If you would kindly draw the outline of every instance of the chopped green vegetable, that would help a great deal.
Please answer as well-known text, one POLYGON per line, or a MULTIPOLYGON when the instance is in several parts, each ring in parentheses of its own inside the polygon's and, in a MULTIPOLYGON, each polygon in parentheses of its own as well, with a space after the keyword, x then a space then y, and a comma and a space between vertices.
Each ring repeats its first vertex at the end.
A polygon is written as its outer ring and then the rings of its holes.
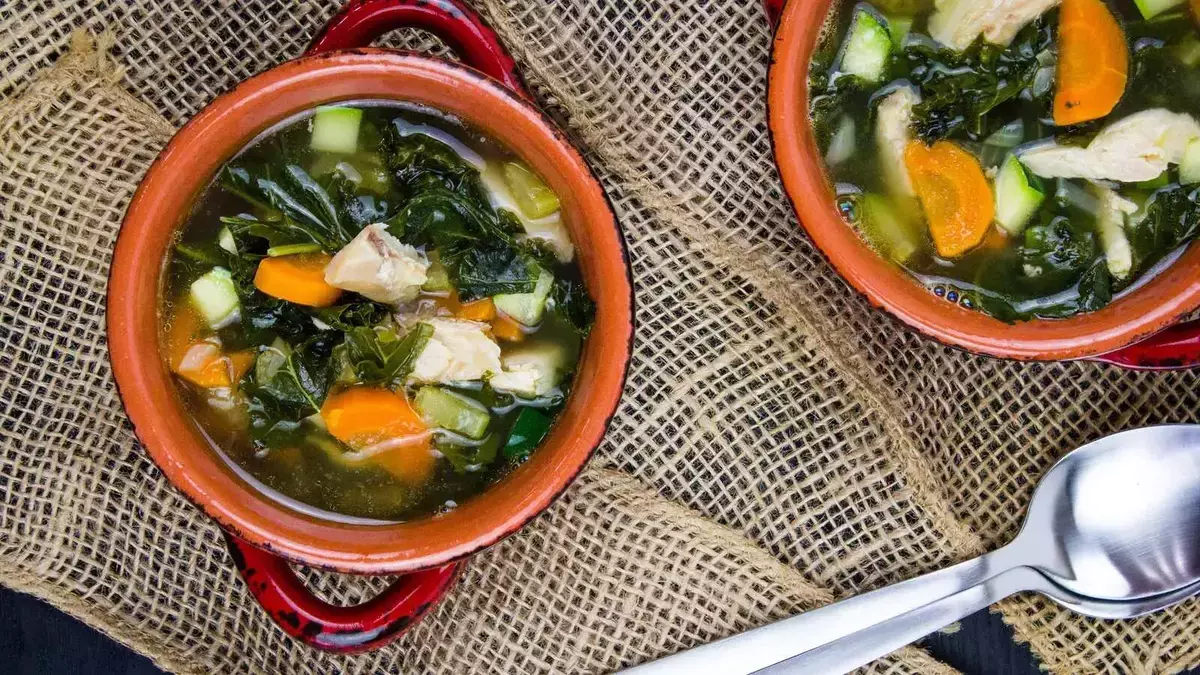
POLYGON ((363 110, 359 108, 329 106, 317 108, 312 121, 312 134, 310 146, 313 150, 349 154, 357 151, 358 145, 359 128, 362 120, 363 110))
POLYGON ((471 398, 449 390, 434 386, 426 386, 417 391, 415 405, 424 419, 432 425, 452 431, 473 439, 481 439, 486 435, 491 416, 486 407, 471 398))
POLYGON ((411 371, 415 361, 425 347, 433 332, 432 327, 426 323, 419 323, 401 338, 394 331, 384 328, 358 327, 345 330, 345 342, 346 356, 360 383, 393 386, 401 385, 411 371))
POLYGON ((550 215, 560 210, 561 204, 557 195, 544 183, 540 177, 520 162, 504 162, 503 169, 505 182, 523 214, 529 219, 539 219, 550 215))
POLYGON ((289 244, 267 248, 267 257, 279 257, 300 254, 318 252, 322 250, 320 245, 315 243, 300 243, 296 244, 289 244))
POLYGON ((445 266, 441 263, 439 254, 435 251, 428 251, 428 257, 430 264, 426 271, 427 279, 422 287, 422 291, 436 293, 445 292, 453 289, 453 285, 450 280, 448 272, 445 266))
POLYGON ((1185 3, 1188 0, 1135 0, 1136 5, 1144 18, 1150 19, 1166 11, 1185 3))
POLYGON ((554 286, 554 274, 542 269, 537 279, 536 285, 532 292, 512 294, 507 293, 495 295, 493 299, 496 308, 524 326, 535 326, 541 322, 546 305, 554 286))
POLYGON ((994 184, 996 216, 996 221, 1011 235, 1019 235, 1046 199, 1039 180, 1028 172, 1015 155, 1010 155, 1002 166, 994 184))
POLYGON ((236 288, 230 270, 220 267, 216 267, 194 281, 190 287, 190 298, 202 316, 212 328, 221 328, 237 320, 240 305, 236 288))
POLYGON ((902 263, 906 261, 917 251, 921 244, 920 234, 912 219, 895 208, 889 198, 879 195, 869 194, 861 197, 858 203, 858 210, 856 223, 867 240, 884 255, 895 262, 902 263))
POLYGON ((525 407, 520 412, 513 425, 503 449, 504 456, 511 460, 524 461, 545 437, 551 426, 552 420, 546 415, 533 408, 525 407))
POLYGON ((884 79, 892 52, 893 45, 891 36, 880 18, 871 11, 868 5, 860 4, 855 10, 853 21, 840 58, 840 69, 843 73, 861 78, 867 82, 876 83, 884 79))

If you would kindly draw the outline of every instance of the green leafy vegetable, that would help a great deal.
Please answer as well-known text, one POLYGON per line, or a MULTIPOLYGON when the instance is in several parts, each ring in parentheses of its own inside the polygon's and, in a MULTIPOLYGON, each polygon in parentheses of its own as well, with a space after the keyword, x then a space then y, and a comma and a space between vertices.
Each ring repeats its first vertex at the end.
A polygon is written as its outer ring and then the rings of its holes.
POLYGON ((334 379, 331 370, 333 349, 339 336, 319 334, 293 347, 280 339, 259 352, 254 368, 243 387, 249 401, 250 433, 256 444, 265 447, 279 447, 289 442, 293 434, 299 432, 303 419, 318 412, 334 379))
POLYGON ((910 72, 910 79, 920 90, 922 101, 914 108, 915 126, 918 135, 929 143, 963 131, 976 140, 981 140, 988 130, 986 115, 1000 105, 1014 99, 1033 84, 1042 65, 1038 56, 1052 47, 1054 18, 1047 15, 1036 20, 1020 32, 1010 45, 1003 47, 987 44, 982 38, 964 52, 959 53, 928 40, 909 40, 904 51, 910 72))
POLYGON ((356 327, 345 331, 346 356, 359 382, 368 385, 400 386, 412 370, 412 366, 433 333, 432 327, 425 323, 418 323, 404 337, 399 337, 394 331, 384 328, 356 327))
POLYGON ((581 283, 570 279, 562 278, 557 278, 552 294, 554 301, 554 311, 583 336, 590 331, 595 315, 595 304, 581 283))
POLYGON ((316 243, 329 252, 335 252, 351 240, 359 229, 347 215, 345 203, 347 181, 341 173, 331 174, 328 186, 324 186, 314 179, 298 164, 277 165, 244 163, 231 165, 222 173, 222 187, 258 206, 266 205, 282 214, 282 219, 273 223, 261 222, 245 223, 230 219, 221 219, 231 228, 244 227, 247 232, 270 240, 272 246, 309 242, 316 243), (335 203, 335 196, 342 205, 335 203))
POLYGON ((1130 232, 1130 243, 1134 252, 1135 266, 1142 270, 1150 266, 1175 249, 1196 239, 1200 231, 1200 206, 1196 205, 1197 192, 1185 186, 1176 185, 1154 192, 1145 206, 1145 215, 1130 232))

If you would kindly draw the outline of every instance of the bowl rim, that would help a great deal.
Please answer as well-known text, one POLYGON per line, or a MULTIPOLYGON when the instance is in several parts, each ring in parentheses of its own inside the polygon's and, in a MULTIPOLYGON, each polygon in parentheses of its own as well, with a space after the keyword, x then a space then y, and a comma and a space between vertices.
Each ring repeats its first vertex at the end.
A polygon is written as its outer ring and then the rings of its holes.
POLYGON ((870 248, 842 218, 809 124, 808 67, 835 0, 787 1, 772 44, 767 103, 770 137, 780 177, 800 223, 823 254, 856 291, 907 326, 943 344, 979 354, 1018 360, 1068 360, 1101 355, 1133 344, 1173 324, 1200 305, 1200 246, 1188 246, 1181 256, 1153 278, 1122 294, 1100 310, 1063 319, 1039 319, 1009 324, 935 296, 901 268, 890 263, 870 248))
POLYGON ((301 57, 256 75, 211 102, 175 134, 146 173, 127 210, 114 250, 107 294, 107 331, 114 381, 138 439, 171 483, 231 533, 294 562, 344 572, 371 574, 402 573, 441 565, 470 555, 510 535, 548 507, 571 484, 601 442, 618 405, 628 371, 634 336, 633 282, 625 240, 609 200, 593 170, 560 129, 543 112, 501 84, 466 66, 422 55, 383 49, 355 49, 301 57), (263 130, 300 112, 336 101, 376 99, 428 106, 453 115, 506 147, 537 170, 560 196, 585 282, 598 306, 596 322, 583 348, 572 393, 548 436, 530 459, 500 481, 450 512, 398 524, 367 525, 334 521, 295 511, 265 495, 229 469, 184 408, 159 351, 161 294, 168 249, 202 191, 221 166, 263 130))

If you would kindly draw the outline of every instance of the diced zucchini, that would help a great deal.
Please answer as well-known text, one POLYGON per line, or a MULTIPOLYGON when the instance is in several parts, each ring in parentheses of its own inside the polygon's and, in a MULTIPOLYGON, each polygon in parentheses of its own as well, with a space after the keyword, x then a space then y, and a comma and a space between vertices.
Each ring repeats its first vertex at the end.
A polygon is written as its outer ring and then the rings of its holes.
POLYGON ((920 234, 910 218, 900 212, 889 199, 881 195, 867 194, 862 197, 859 209, 858 226, 868 242, 886 257, 898 263, 904 263, 921 247, 920 234))
POLYGON ((482 439, 486 434, 490 419, 489 411, 480 403, 462 394, 434 386, 426 386, 419 389, 415 397, 415 405, 425 421, 432 425, 455 432, 472 439, 482 439))
POLYGON ((881 21, 866 5, 860 4, 856 9, 849 33, 842 49, 840 64, 840 72, 860 77, 869 83, 877 83, 884 79, 893 48, 892 39, 888 30, 881 21))
POLYGON ((1150 19, 1166 11, 1184 3, 1187 0, 1136 0, 1134 1, 1144 18, 1150 19))
POLYGON ((525 407, 518 414, 503 449, 504 456, 509 459, 523 460, 527 458, 546 436, 552 424, 552 419, 546 415, 533 408, 525 407))
POLYGON ((427 256, 430 264, 426 271, 427 280, 422 287, 423 292, 438 293, 452 290, 453 285, 449 278, 448 272, 446 268, 440 261, 440 256, 437 251, 428 251, 427 256))
POLYGON ((1015 155, 1010 155, 1003 164, 994 184, 995 200, 995 216, 999 225, 1010 235, 1019 235, 1027 224, 1045 200, 1045 194, 1038 179, 1027 172, 1019 160, 1015 155))
POLYGON ((1193 139, 1187 144, 1184 156, 1179 166, 1180 182, 1184 184, 1193 184, 1200 183, 1200 139, 1193 139))
POLYGON ((911 32, 914 20, 911 16, 898 16, 890 15, 886 17, 888 29, 895 49, 902 49, 906 37, 911 32))
POLYGON ((504 179, 520 210, 529 219, 541 219, 560 210, 561 206, 559 198, 543 181, 540 177, 523 164, 509 161, 503 164, 504 179))
POLYGON ((236 288, 229 270, 221 267, 215 267, 194 281, 190 287, 190 298, 199 312, 213 329, 224 328, 238 319, 240 307, 236 288))
POLYGON ((336 106, 326 106, 318 108, 313 118, 310 146, 313 150, 349 154, 357 152, 359 129, 363 114, 362 109, 336 106))
POLYGON ((229 253, 234 254, 238 253, 236 242, 231 232, 228 227, 222 227, 218 234, 218 246, 222 249, 229 253))
POLYGON ((529 293, 509 294, 500 294, 492 297, 497 309, 524 326, 535 326, 541 322, 547 300, 553 287, 554 275, 548 271, 542 270, 538 278, 534 291, 529 293))

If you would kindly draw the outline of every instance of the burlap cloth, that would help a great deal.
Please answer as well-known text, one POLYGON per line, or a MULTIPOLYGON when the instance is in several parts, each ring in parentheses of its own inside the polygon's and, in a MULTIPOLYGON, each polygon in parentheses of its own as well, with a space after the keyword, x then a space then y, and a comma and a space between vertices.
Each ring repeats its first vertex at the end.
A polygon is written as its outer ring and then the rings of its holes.
MULTIPOLYGON (((1136 374, 1093 363, 1022 365, 968 356, 906 333, 851 292, 816 252, 795 222, 772 165, 764 105, 770 33, 756 1, 485 0, 479 7, 514 51, 543 104, 559 111, 589 148, 627 232, 637 288, 639 341, 621 410, 596 460, 562 500, 526 530, 476 558, 449 599, 399 643, 374 654, 347 659, 315 654, 281 636, 247 596, 232 570, 217 529, 168 485, 134 441, 111 382, 104 343, 103 300, 110 253, 125 206, 143 172, 177 126, 233 83, 301 52, 336 3, 310 1, 0 0, 0 390, 0 583, 40 596, 174 670, 190 672, 594 672, 631 664, 971 556, 1012 536, 1036 478, 1063 452, 1101 434, 1146 423, 1195 420, 1197 374, 1136 374)), ((1173 672, 1200 661, 1200 602, 1130 623, 1085 620, 1029 596, 1000 604, 1003 617, 1054 673, 1173 672)), ((308 574, 325 597, 353 603, 385 581, 308 574)), ((872 666, 884 672, 953 672, 910 647, 872 666)), ((423 35, 401 35, 388 43, 437 48, 423 35)))

